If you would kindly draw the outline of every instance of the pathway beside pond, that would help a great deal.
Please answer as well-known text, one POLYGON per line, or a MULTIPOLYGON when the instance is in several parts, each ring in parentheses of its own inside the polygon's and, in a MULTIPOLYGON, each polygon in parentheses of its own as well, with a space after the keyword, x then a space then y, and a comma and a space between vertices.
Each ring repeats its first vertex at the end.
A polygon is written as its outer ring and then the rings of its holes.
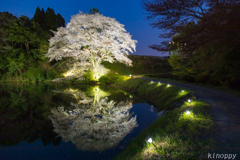
MULTIPOLYGON (((195 85, 169 81, 164 80, 160 80, 148 78, 140 78, 147 80, 155 82, 169 83, 169 84, 177 86, 181 88, 186 89, 193 91, 195 96, 197 100, 202 100, 207 102, 211 105, 212 117, 215 123, 214 131, 211 137, 216 143, 216 148, 212 149, 212 152, 217 154, 228 154, 232 153, 234 154, 238 154, 238 159, 240 156, 240 98, 231 95, 217 90, 204 87, 195 85)), ((137 78, 137 76, 135 77, 133 74, 133 77, 137 78)))

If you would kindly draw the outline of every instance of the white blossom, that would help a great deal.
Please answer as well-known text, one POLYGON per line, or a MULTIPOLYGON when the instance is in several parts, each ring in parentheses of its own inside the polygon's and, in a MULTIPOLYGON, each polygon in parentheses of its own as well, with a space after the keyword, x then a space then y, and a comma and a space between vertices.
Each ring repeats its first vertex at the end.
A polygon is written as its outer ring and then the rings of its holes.
MULTIPOLYGON (((91 65, 92 68, 98 68, 101 62, 104 61, 112 62, 117 61, 124 63, 127 65, 132 65, 132 62, 127 56, 129 52, 133 53, 136 49, 136 45, 137 41, 131 39, 132 36, 128 33, 126 31, 123 24, 120 24, 116 19, 104 16, 98 13, 94 14, 85 14, 81 12, 79 14, 72 16, 72 17, 66 28, 62 27, 58 28, 54 35, 50 40, 50 46, 47 54, 46 55, 49 59, 49 61, 56 60, 60 60, 65 57, 71 57, 75 59, 79 64, 91 65)), ((77 67, 82 70, 86 67, 82 67, 77 67)), ((82 72, 79 73, 82 74, 82 72)))

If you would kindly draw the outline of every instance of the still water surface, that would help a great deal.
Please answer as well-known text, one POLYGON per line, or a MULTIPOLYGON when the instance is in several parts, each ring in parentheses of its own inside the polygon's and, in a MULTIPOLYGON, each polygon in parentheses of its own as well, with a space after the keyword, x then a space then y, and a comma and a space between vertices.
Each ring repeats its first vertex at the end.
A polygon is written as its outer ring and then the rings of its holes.
POLYGON ((127 146, 144 128, 148 127, 151 123, 157 119, 157 111, 150 105, 140 99, 114 87, 99 85, 68 85, 64 84, 52 85, 33 84, 24 85, 2 84, 0 87, 0 159, 86 159, 111 159, 122 152, 127 146))

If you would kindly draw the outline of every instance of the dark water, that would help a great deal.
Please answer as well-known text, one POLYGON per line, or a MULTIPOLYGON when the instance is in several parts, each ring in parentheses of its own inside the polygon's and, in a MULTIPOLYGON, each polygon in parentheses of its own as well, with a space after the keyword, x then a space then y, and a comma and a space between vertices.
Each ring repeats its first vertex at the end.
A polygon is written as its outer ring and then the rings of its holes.
POLYGON ((65 85, 61 84, 55 85, 39 85, 33 84, 29 85, 5 84, 0 85, 0 159, 84 159, 111 159, 122 152, 133 139, 145 128, 157 119, 157 113, 153 107, 142 101, 142 100, 116 88, 100 85, 101 86, 81 85, 65 85))

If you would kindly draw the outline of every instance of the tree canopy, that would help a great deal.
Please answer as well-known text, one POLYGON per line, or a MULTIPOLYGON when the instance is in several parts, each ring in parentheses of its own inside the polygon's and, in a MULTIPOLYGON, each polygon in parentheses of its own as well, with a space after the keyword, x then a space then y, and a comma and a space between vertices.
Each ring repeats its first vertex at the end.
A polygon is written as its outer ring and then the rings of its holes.
POLYGON ((92 14, 99 13, 99 12, 98 8, 96 8, 92 7, 89 12, 89 14, 92 14))
MULTIPOLYGON (((192 35, 186 43, 190 41, 197 44, 196 40, 200 43, 199 39, 193 38, 195 34, 208 36, 204 33, 207 29, 209 33, 210 32, 220 25, 219 23, 224 24, 219 21, 220 19, 231 20, 226 17, 232 18, 235 17, 240 13, 236 9, 239 5, 239 0, 205 0, 142 0, 142 6, 147 12, 147 19, 154 21, 151 24, 152 27, 164 30, 164 33, 159 35, 159 37, 164 38, 170 38, 178 33, 182 32, 182 30, 186 29, 185 27, 188 23, 192 23, 201 24, 203 28, 196 30, 196 27, 192 28, 190 34, 192 35), (237 15, 232 17, 230 12, 237 15), (216 22, 218 21, 218 25, 216 22)), ((151 48, 160 51, 168 51, 169 49, 167 46, 169 40, 167 41, 163 41, 160 45, 156 44, 149 46, 151 48)))
POLYGON ((143 0, 143 7, 148 13, 148 20, 153 19, 154 21, 151 25, 154 27, 168 31, 163 33, 159 37, 164 38, 168 38, 168 41, 164 41, 159 44, 150 45, 149 47, 158 51, 172 51, 179 56, 172 56, 169 61, 175 71, 172 73, 183 79, 193 79, 190 81, 195 81, 228 86, 240 87, 237 83, 240 76, 239 72, 240 68, 240 57, 239 53, 240 49, 240 43, 239 39, 240 33, 240 0, 143 0))
POLYGON ((43 7, 41 11, 39 7, 37 7, 33 19, 36 22, 40 24, 41 28, 45 31, 47 31, 52 34, 53 33, 49 31, 51 30, 56 31, 58 27, 65 27, 65 21, 63 17, 58 13, 59 14, 55 14, 55 11, 51 8, 48 7, 45 13, 43 7))
MULTIPOLYGON (((97 13, 93 14, 85 14, 81 12, 79 14, 72 16, 71 21, 68 23, 66 28, 62 27, 58 28, 57 32, 54 32, 54 36, 50 40, 50 47, 46 55, 49 59, 49 61, 56 60, 60 60, 65 57, 71 57, 76 61, 77 69, 86 70, 87 66, 94 70, 95 74, 101 67, 100 65, 102 61, 112 62, 117 61, 122 62, 128 65, 131 65, 131 60, 127 56, 129 52, 134 52, 135 50, 137 41, 131 39, 131 34, 127 33, 123 25, 118 22, 114 19, 109 17, 106 17, 101 14, 97 13)), ((96 79, 98 79, 100 75, 95 75, 96 79)))
POLYGON ((13 78, 24 80, 37 81, 41 81, 46 78, 52 78, 56 76, 56 72, 51 68, 52 73, 49 72, 51 67, 44 55, 48 49, 48 39, 51 37, 50 30, 56 30, 58 27, 65 26, 65 22, 60 14, 55 15, 54 10, 49 8, 47 9, 46 14, 43 8, 41 11, 39 7, 38 7, 35 14, 33 18, 29 18, 26 16, 22 15, 18 18, 7 12, 0 12, 0 71, 0 80, 9 80, 13 78))

